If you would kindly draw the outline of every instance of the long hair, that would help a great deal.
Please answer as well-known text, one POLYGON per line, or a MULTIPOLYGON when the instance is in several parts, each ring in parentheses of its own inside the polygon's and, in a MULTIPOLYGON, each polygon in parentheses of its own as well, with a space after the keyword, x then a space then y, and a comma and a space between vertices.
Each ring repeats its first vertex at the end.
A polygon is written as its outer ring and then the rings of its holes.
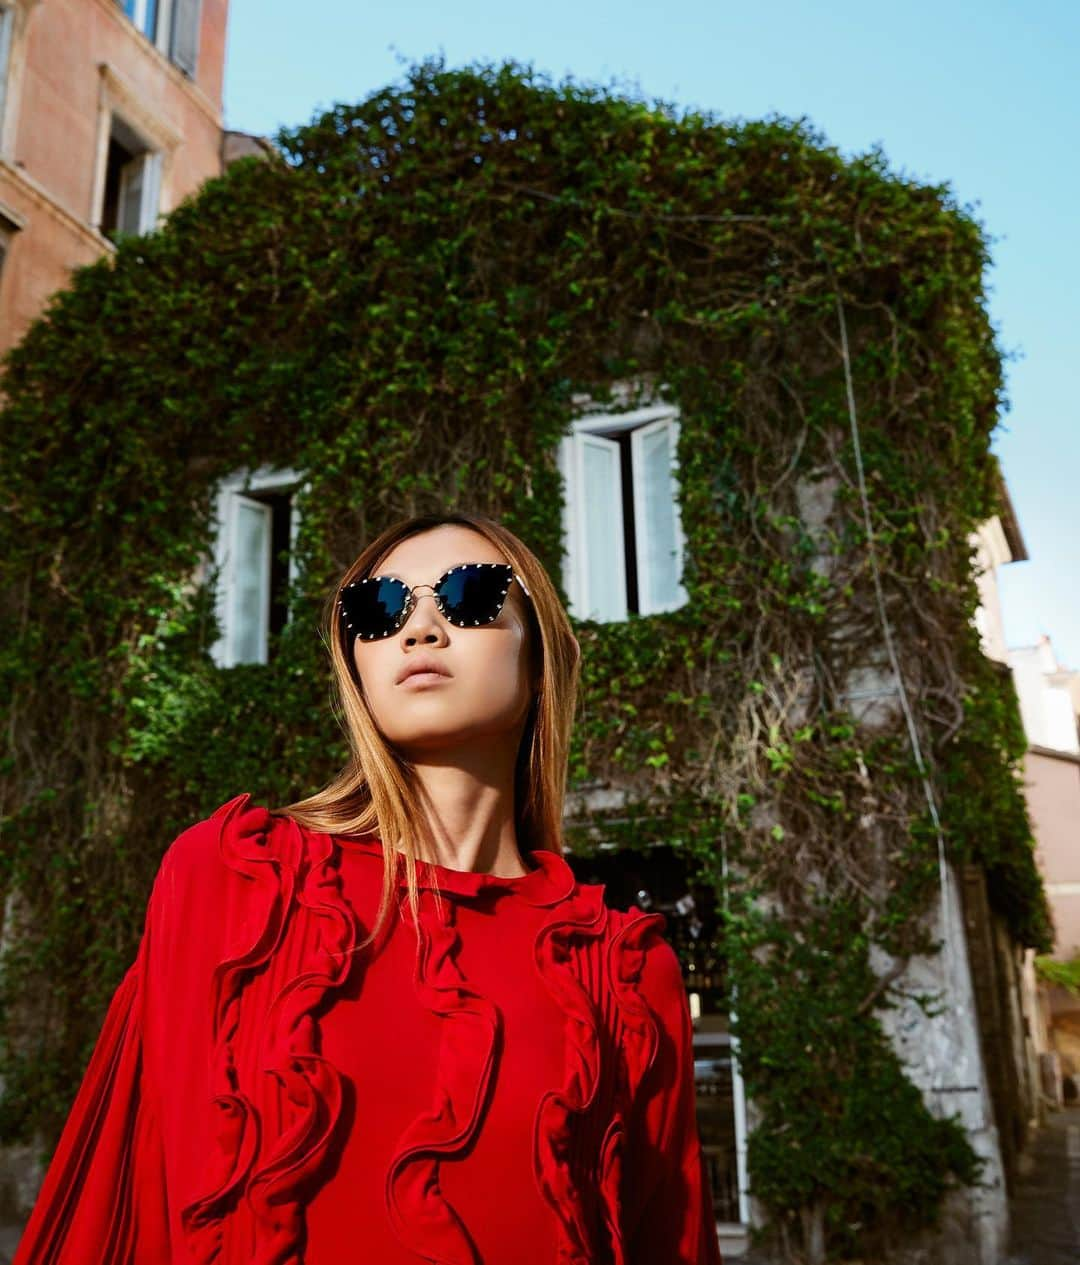
POLYGON ((382 895, 371 933, 357 948, 374 941, 388 916, 397 885, 397 851, 404 853, 410 910, 415 924, 418 917, 417 859, 424 813, 408 761, 386 740, 375 722, 357 677, 351 643, 335 608, 341 589, 351 581, 372 576, 394 547, 407 538, 446 524, 467 527, 489 539, 524 580, 531 597, 525 597, 528 657, 535 687, 517 755, 514 778, 514 820, 519 849, 562 851, 562 823, 569 745, 576 708, 580 649, 557 592, 539 559, 513 532, 484 515, 458 512, 416 516, 394 523, 364 548, 326 599, 320 629, 331 658, 335 711, 349 741, 350 761, 325 788, 308 797, 273 810, 310 829, 340 836, 374 836, 382 840, 384 865, 382 895))

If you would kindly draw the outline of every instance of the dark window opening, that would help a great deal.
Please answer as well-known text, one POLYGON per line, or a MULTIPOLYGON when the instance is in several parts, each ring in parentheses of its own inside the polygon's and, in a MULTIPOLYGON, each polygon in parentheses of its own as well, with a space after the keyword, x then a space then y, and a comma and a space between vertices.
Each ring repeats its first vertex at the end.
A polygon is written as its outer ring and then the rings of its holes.
POLYGON ((268 506, 271 511, 270 572, 268 623, 268 656, 274 658, 277 639, 288 620, 289 578, 291 551, 290 542, 292 522, 291 489, 276 489, 244 493, 250 498, 268 506))
POLYGON ((661 844, 642 850, 606 851, 590 857, 566 856, 580 883, 604 883, 606 904, 619 909, 640 908, 663 913, 667 921, 664 934, 679 956, 687 989, 699 996, 700 1014, 694 1023, 694 1055, 697 1118, 716 1219, 723 1222, 740 1223, 734 1069, 731 1046, 726 969, 720 941, 721 917, 713 887, 690 882, 686 863, 673 848, 661 844))
POLYGON ((597 430, 596 434, 619 445, 622 505, 622 530, 627 612, 637 614, 640 610, 637 564, 637 549, 634 504, 634 495, 632 457, 632 430, 617 430, 608 432, 597 430))
POLYGON ((11 247, 13 235, 6 229, 0 226, 0 285, 2 283, 5 265, 11 247))
POLYGON ((638 585, 637 551, 634 503, 631 432, 624 431, 611 436, 619 443, 622 493, 627 607, 629 613, 640 613, 638 585))

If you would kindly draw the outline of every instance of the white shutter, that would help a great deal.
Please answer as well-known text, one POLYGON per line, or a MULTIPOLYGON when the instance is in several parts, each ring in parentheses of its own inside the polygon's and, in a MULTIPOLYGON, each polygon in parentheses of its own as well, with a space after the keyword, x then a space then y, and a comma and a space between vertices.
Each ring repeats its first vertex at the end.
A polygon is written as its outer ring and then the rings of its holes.
POLYGON ((233 498, 230 548, 227 567, 228 601, 226 634, 228 642, 228 664, 245 663, 264 663, 268 660, 272 521, 271 506, 236 493, 233 498))
POLYGON ((159 152, 148 151, 138 154, 121 169, 118 196, 117 227, 120 233, 135 234, 153 231, 157 225, 160 195, 162 156, 159 152))
POLYGON ((146 181, 146 163, 148 155, 144 153, 136 156, 123 166, 120 175, 117 212, 117 229, 119 233, 134 234, 142 231, 144 189, 146 181))
POLYGON ((139 231, 145 233, 152 232, 157 226, 160 198, 162 156, 161 152, 151 152, 144 155, 144 170, 140 211, 139 231))
POLYGON ((679 514, 676 462, 679 423, 672 419, 661 419, 635 429, 631 435, 639 602, 640 613, 648 614, 677 608, 688 599, 680 578, 683 564, 684 544, 679 514))
POLYGON ((581 432, 576 436, 577 458, 577 513, 581 587, 582 617, 601 620, 619 620, 627 617, 625 565, 625 533, 623 516, 620 450, 618 442, 596 435, 581 432))
POLYGON ((170 51, 171 60, 193 79, 195 75, 198 57, 201 20, 201 0, 173 0, 170 51))

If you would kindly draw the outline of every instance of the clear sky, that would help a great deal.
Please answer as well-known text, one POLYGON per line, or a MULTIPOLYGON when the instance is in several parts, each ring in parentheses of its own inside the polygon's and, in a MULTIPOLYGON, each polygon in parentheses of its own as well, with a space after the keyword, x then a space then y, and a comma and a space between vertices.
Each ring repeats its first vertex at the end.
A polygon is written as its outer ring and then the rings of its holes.
POLYGON ((1031 560, 1003 567, 1001 580, 1009 645, 1029 644, 1046 632, 1063 664, 1080 668, 1080 332, 1080 4, 1075 0, 981 0, 914 0, 888 5, 851 0, 805 1, 685 0, 673 5, 555 0, 527 10, 493 0, 362 5, 353 0, 320 0, 301 6, 281 0, 231 0, 225 90, 227 127, 263 134, 302 123, 336 102, 354 102, 402 78, 406 64, 442 53, 451 67, 477 60, 517 59, 555 77, 626 86, 645 96, 734 118, 775 114, 806 118, 846 154, 880 143, 895 170, 934 182, 949 181, 961 203, 971 204, 993 239, 989 310, 1007 351, 1010 406, 995 440, 1031 560))

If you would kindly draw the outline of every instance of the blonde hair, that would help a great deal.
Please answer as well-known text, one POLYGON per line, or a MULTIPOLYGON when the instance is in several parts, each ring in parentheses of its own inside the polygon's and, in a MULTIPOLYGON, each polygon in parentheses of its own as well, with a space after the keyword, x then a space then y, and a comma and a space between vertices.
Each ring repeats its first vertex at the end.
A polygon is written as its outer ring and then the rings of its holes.
POLYGON ((535 689, 518 750, 514 779, 514 820, 519 849, 561 851, 563 810, 569 746, 577 701, 580 649, 556 589, 538 558, 513 532, 481 514, 461 513, 415 516, 395 523, 368 544, 344 574, 324 605, 321 630, 331 658, 335 707, 351 748, 351 760, 325 788, 306 798, 273 810, 308 828, 341 836, 376 836, 384 842, 383 891, 372 930, 359 949, 376 939, 386 920, 396 888, 397 843, 405 859, 409 906, 415 923, 418 917, 417 859, 423 810, 405 759, 387 742, 374 720, 356 674, 351 641, 335 609, 341 589, 351 581, 373 575, 391 550, 404 539, 447 524, 466 527, 489 539, 523 579, 530 596, 521 595, 527 612, 529 662, 535 689))

